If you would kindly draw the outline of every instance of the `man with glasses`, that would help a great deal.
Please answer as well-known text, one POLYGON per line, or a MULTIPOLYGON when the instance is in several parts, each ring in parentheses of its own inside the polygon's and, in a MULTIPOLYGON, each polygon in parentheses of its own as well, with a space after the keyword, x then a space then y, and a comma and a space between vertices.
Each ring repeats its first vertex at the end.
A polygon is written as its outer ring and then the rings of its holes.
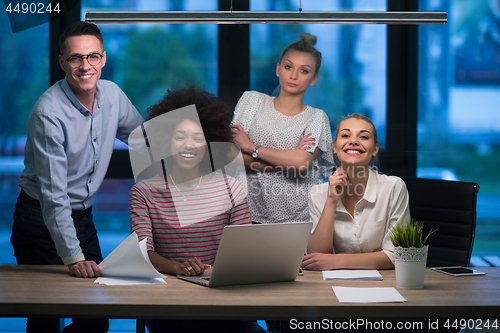
MULTIPOLYGON (((143 119, 121 89, 114 83, 100 79, 102 69, 106 62, 106 53, 103 49, 103 40, 99 28, 93 24, 82 22, 75 22, 68 27, 59 40, 60 47, 59 64, 66 73, 66 77, 49 88, 39 99, 33 108, 27 124, 27 139, 25 151, 25 168, 21 175, 20 185, 22 189, 16 205, 11 241, 18 264, 63 264, 68 266, 70 274, 79 277, 96 277, 100 275, 98 264, 103 260, 91 212, 93 196, 100 187, 108 167, 116 138, 126 142, 131 131, 142 124, 143 119)), ((74 319, 72 324, 65 328, 63 332, 107 332, 109 322, 105 319, 74 319)), ((28 318, 27 332, 59 332, 59 320, 49 318, 28 318)))

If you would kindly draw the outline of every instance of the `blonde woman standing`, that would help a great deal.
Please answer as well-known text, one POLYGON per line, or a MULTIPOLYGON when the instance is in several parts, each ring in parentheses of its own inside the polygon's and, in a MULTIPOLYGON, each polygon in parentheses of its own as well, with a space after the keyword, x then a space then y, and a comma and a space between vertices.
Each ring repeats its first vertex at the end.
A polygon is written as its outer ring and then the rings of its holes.
POLYGON ((290 45, 284 50, 276 67, 276 74, 279 78, 280 92, 276 98, 263 93, 252 91, 244 92, 235 109, 232 128, 233 140, 242 150, 246 168, 249 192, 248 197, 252 221, 258 223, 298 222, 310 220, 307 205, 308 193, 313 185, 317 184, 321 173, 326 174, 333 164, 333 155, 329 146, 331 141, 330 123, 324 111, 304 104, 303 97, 307 89, 316 84, 321 64, 321 54, 315 47, 316 37, 304 32, 298 41, 290 45))

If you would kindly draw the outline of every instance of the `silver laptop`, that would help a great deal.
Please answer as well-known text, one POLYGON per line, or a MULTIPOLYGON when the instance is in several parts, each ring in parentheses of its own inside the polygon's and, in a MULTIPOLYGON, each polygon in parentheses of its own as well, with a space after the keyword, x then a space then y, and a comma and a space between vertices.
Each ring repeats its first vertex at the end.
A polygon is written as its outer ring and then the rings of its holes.
POLYGON ((190 276, 178 275, 178 278, 210 287, 284 281, 292 281, 297 278, 312 227, 312 222, 299 222, 295 223, 257 224, 246 225, 226 226, 223 231, 214 264, 212 268, 212 272, 197 276, 190 276))

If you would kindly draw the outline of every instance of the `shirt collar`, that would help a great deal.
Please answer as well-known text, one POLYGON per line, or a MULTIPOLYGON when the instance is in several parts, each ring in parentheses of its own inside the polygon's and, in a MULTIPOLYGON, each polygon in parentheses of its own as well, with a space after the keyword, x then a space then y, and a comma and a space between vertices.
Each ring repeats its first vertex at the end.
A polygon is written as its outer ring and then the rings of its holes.
MULTIPOLYGON (((63 91, 74 106, 79 110, 82 115, 86 116, 90 114, 90 112, 78 99, 72 90, 67 82, 66 78, 64 79, 63 79, 61 83, 61 87, 63 91)), ((97 83, 95 96, 94 99, 94 106, 98 106, 97 107, 93 109, 97 109, 100 106, 102 101, 99 86, 100 86, 99 81, 97 83)))
MULTIPOLYGON (((368 175, 367 186, 364 194, 360 201, 358 203, 364 200, 368 202, 373 203, 376 201, 377 191, 376 182, 377 184, 377 172, 370 169, 368 175)), ((339 200, 338 204, 337 205, 337 211, 349 214, 343 204, 342 200, 339 200)))

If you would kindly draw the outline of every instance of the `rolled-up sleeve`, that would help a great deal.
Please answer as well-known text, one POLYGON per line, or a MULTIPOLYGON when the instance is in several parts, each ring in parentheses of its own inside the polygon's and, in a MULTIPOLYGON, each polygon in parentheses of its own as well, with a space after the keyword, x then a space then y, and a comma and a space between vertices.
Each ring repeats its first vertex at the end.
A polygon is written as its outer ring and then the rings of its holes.
POLYGON ((131 232, 136 232, 138 236, 138 240, 141 241, 147 238, 147 251, 155 251, 153 240, 153 227, 148 206, 148 191, 139 183, 132 187, 129 198, 129 206, 131 226, 131 232))

